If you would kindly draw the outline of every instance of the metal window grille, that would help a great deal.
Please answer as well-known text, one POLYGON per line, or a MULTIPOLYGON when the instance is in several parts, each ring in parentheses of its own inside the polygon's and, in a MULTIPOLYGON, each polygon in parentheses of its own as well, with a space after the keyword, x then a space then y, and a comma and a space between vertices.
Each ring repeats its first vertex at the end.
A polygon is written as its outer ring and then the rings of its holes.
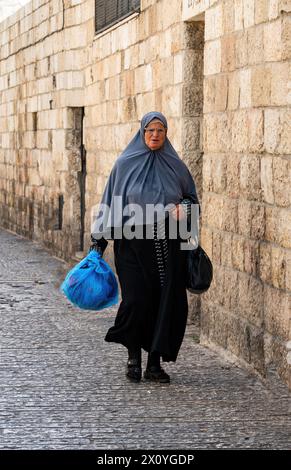
POLYGON ((104 30, 120 21, 128 16, 134 12, 140 12, 140 0, 95 0, 95 32, 98 33, 104 30))

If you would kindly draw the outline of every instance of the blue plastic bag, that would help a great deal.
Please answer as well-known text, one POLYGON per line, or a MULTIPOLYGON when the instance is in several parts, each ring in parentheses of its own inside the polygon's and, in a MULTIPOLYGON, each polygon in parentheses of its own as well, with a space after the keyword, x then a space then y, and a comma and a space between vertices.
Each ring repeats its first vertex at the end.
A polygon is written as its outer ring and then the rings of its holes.
POLYGON ((93 250, 67 274, 65 279, 62 284, 60 289, 72 303, 82 309, 95 310, 100 310, 118 303, 118 284, 115 275, 110 267, 101 256, 101 254, 93 250))

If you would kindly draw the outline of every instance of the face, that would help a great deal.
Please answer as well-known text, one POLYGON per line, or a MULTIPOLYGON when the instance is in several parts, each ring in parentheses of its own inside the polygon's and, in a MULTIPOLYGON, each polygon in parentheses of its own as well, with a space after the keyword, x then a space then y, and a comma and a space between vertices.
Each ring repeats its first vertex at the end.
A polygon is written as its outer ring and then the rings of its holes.
POLYGON ((166 139, 167 131, 163 125, 162 124, 162 123, 155 121, 151 121, 147 126, 145 130, 145 142, 148 147, 152 150, 156 150, 160 149, 163 145, 166 139))

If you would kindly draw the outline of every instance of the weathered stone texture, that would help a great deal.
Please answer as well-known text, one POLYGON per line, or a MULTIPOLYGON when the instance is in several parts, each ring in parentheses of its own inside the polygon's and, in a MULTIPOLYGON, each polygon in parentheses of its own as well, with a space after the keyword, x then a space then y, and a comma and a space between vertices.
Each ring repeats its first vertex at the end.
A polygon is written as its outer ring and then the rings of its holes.
POLYGON ((212 255, 216 279, 208 293, 202 296, 202 336, 205 340, 228 349, 245 360, 263 374, 266 368, 273 362, 284 380, 289 381, 288 366, 286 360, 286 343, 290 336, 291 315, 290 304, 290 241, 291 237, 290 204, 290 146, 291 140, 290 121, 290 9, 286 3, 278 0, 271 1, 237 0, 233 2, 216 2, 205 13, 205 37, 203 147, 204 151, 203 172, 203 217, 202 242, 212 255), (220 274, 222 265, 228 270, 227 288, 220 274), (221 305, 228 313, 228 323, 222 320, 221 305), (224 290, 227 301, 221 297, 218 286, 224 290), (232 301, 231 289, 235 292, 236 302, 232 301))
POLYGON ((290 337, 291 324, 288 297, 290 293, 290 186, 291 123, 290 108, 290 8, 286 0, 219 0, 204 2, 205 20, 182 22, 180 0, 143 1, 140 14, 97 35, 94 30, 94 3, 90 0, 67 0, 63 3, 58 0, 32 1, 0 25, 0 143, 0 203, 1 225, 23 235, 42 240, 59 256, 70 257, 80 250, 81 215, 80 210, 81 142, 86 152, 86 191, 84 195, 84 251, 90 243, 91 210, 99 201, 114 161, 136 131, 143 114, 154 109, 165 112, 169 123, 169 137, 194 176, 202 206, 201 243, 214 262, 214 280, 211 289, 200 298, 189 296, 191 318, 199 323, 198 313, 201 305, 202 338, 210 343, 215 343, 241 357, 263 375, 272 362, 283 378, 289 381, 286 363, 286 342, 290 337))

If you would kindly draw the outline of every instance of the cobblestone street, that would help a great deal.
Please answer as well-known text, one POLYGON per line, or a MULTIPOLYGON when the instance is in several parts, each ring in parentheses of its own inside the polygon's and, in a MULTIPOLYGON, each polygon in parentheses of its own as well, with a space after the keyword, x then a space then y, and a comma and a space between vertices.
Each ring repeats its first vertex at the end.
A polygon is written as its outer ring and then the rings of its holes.
POLYGON ((108 328, 113 324, 116 308, 111 308, 98 313, 78 310, 70 304, 58 289, 68 267, 45 251, 40 245, 0 229, 0 278, 1 342, 0 449, 139 449, 257 448, 266 449, 291 449, 291 404, 288 389, 273 377, 267 387, 257 377, 226 362, 193 340, 193 329, 189 326, 177 363, 166 363, 165 368, 171 375, 171 384, 149 384, 143 381, 136 385, 125 379, 126 351, 122 346, 106 343, 104 337, 108 328))

